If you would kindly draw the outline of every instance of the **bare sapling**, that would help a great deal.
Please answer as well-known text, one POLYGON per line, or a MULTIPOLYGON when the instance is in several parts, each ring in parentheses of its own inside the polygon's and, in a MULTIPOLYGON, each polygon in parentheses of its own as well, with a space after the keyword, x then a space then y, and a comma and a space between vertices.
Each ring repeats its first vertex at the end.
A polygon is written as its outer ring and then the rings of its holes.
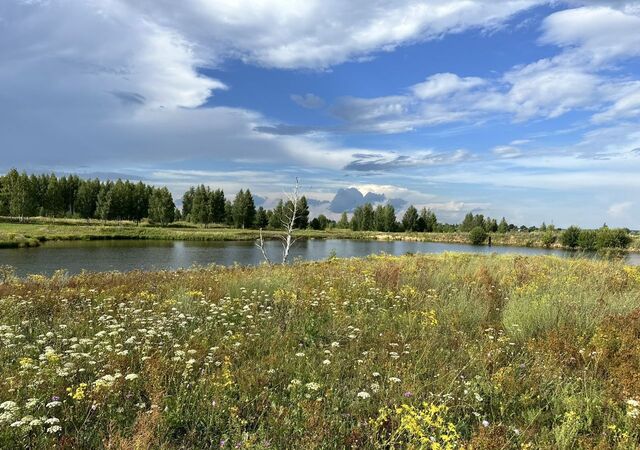
MULTIPOLYGON (((284 232, 276 237, 280 239, 282 247, 282 258, 281 263, 284 264, 288 261, 290 250, 298 239, 293 236, 297 219, 301 216, 298 207, 300 196, 300 187, 299 180, 297 177, 293 191, 290 193, 285 193, 286 201, 283 208, 283 213, 280 219, 280 224, 284 232)), ((259 237, 256 241, 256 245, 260 250, 264 259, 268 264, 272 263, 266 251, 262 228, 259 229, 259 237)))

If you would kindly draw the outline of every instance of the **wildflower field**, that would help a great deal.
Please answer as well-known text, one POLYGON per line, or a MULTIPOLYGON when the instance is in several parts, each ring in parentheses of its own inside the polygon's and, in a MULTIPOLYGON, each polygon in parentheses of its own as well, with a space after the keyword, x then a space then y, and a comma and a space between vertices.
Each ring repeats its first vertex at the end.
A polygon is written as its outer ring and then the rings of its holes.
POLYGON ((378 257, 255 268, 207 268, 179 271, 89 274, 20 280, 9 277, 0 284, 0 448, 49 448, 174 449, 180 448, 329 449, 360 448, 384 449, 638 448, 640 435, 640 269, 613 262, 545 257, 446 255, 378 257))

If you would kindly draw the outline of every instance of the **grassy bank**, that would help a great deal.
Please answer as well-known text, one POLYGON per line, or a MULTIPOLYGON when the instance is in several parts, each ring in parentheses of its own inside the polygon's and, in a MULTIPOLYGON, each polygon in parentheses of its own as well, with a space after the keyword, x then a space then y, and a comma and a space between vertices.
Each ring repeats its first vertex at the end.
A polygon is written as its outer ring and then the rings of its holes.
MULTIPOLYGON (((133 240, 173 240, 216 241, 255 240, 258 236, 258 230, 245 230, 230 228, 212 227, 206 228, 186 223, 180 223, 165 227, 156 227, 145 223, 140 225, 130 222, 108 222, 76 220, 70 219, 54 219, 34 218, 24 224, 17 221, 0 222, 0 248, 10 248, 36 246, 47 241, 128 239, 133 240)), ((299 238, 396 240, 469 244, 469 233, 460 232, 446 233, 401 233, 359 232, 343 229, 334 229, 325 231, 301 230, 296 232, 299 238)), ((492 245, 530 247, 545 247, 542 232, 511 232, 503 234, 491 233, 492 245)), ((640 251, 640 236, 634 235, 629 251, 640 251)), ((278 231, 265 231, 264 236, 268 239, 278 235, 278 231)), ((560 248, 559 239, 550 248, 560 248)))
POLYGON ((616 263, 539 257, 446 255, 414 257, 373 257, 361 260, 336 260, 283 267, 215 268, 176 272, 101 274, 8 281, 0 287, 0 448, 311 448, 561 448, 630 449, 640 443, 640 351, 640 270, 616 263))
MULTIPOLYGON (((232 241, 253 240, 258 239, 259 230, 245 230, 232 228, 179 226, 158 227, 146 225, 136 225, 132 223, 80 223, 34 222, 36 223, 0 223, 0 248, 36 246, 48 241, 85 240, 176 240, 203 241, 232 241)), ((373 238, 369 234, 354 232, 347 230, 317 231, 311 230, 299 230, 296 235, 301 238, 373 238)), ((266 239, 273 238, 280 233, 268 230, 263 233, 266 239)))

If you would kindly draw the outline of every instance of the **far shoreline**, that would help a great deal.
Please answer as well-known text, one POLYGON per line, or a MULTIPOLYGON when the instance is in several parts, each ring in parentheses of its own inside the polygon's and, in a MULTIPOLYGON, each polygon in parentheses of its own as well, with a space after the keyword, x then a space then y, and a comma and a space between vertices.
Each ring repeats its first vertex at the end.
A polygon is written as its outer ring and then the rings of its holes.
MULTIPOLYGON (((132 222, 120 221, 104 222, 69 219, 30 218, 22 222, 6 218, 0 220, 0 249, 31 247, 36 247, 51 241, 152 240, 183 241, 252 241, 258 238, 260 231, 256 229, 240 229, 212 226, 207 228, 181 222, 164 227, 154 226, 144 223, 136 224, 132 222)), ((297 229, 296 234, 299 239, 350 239, 376 241, 392 241, 425 242, 470 245, 468 232, 391 232, 357 231, 335 228, 327 230, 297 229)), ((542 248, 572 251, 581 251, 564 247, 556 240, 555 244, 545 245, 542 241, 543 232, 512 231, 506 233, 490 232, 492 246, 507 247, 542 248)), ((632 243, 626 251, 632 253, 640 253, 640 236, 632 234, 632 243)), ((281 232, 277 230, 263 230, 264 239, 276 239, 281 232)))

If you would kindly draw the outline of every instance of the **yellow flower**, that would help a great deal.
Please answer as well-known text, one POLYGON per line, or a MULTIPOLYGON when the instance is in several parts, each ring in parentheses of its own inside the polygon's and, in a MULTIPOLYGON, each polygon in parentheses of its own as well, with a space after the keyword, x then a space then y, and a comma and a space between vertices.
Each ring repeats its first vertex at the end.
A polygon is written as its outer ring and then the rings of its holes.
POLYGON ((33 366, 33 359, 28 357, 22 357, 24 358, 20 358, 19 363, 20 367, 23 368, 28 368, 33 366))
POLYGON ((425 323, 429 325, 434 326, 438 325, 438 321, 437 319, 435 310, 431 310, 429 311, 423 311, 422 314, 423 314, 425 323))
POLYGON ((71 398, 78 401, 84 399, 86 395, 86 391, 87 385, 86 383, 80 383, 78 387, 75 390, 71 387, 67 388, 66 390, 71 398))

